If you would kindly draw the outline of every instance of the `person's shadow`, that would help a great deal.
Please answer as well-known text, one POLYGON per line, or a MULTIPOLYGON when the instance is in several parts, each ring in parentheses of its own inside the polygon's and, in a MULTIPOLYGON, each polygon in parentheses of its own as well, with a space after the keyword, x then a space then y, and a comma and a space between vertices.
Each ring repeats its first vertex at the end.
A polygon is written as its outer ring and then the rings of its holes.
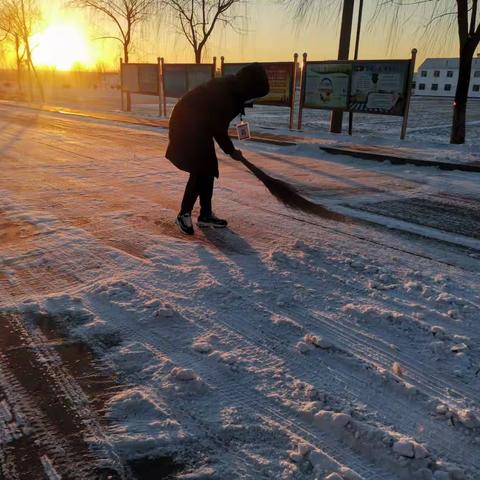
MULTIPOLYGON (((213 246, 225 255, 233 258, 235 255, 250 255, 257 256, 254 248, 236 232, 228 228, 222 229, 203 228, 202 231, 205 238, 213 246)), ((259 257, 258 260, 260 262, 259 257)))

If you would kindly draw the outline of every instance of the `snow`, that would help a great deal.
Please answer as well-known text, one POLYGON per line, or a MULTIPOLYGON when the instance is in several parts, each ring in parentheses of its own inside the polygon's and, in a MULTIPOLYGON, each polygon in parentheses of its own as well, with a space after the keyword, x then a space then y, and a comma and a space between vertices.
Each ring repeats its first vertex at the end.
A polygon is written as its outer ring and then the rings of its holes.
MULTIPOLYGON (((361 207, 387 199, 400 202, 413 198, 480 201, 479 174, 383 164, 323 154, 314 141, 291 147, 242 143, 247 158, 270 174, 291 182, 309 199, 361 221, 342 223, 289 210, 277 202, 240 164, 221 156, 221 176, 214 196, 216 210, 231 221, 229 231, 197 230, 194 239, 181 236, 172 224, 186 177, 163 159, 167 138, 163 131, 2 107, 0 139, 3 163, 0 181, 0 225, 10 233, 0 237, 0 310, 23 313, 31 329, 42 312, 60 320, 71 338, 88 342, 102 362, 118 373, 120 387, 106 403, 107 439, 123 460, 171 454, 192 469, 178 478, 238 478, 374 480, 480 478, 477 438, 480 434, 478 321, 479 309, 480 240, 476 234, 442 229, 457 212, 422 225, 416 217, 399 220, 387 209, 375 218, 361 207)), ((9 422, 9 411, 0 398, 0 424, 9 422)))
POLYGON ((61 480, 61 476, 57 473, 50 460, 46 455, 45 455, 41 457, 41 461, 44 468, 45 474, 48 480, 61 480))
POLYGON ((413 443, 407 440, 400 440, 396 442, 395 442, 393 446, 393 451, 398 454, 404 457, 412 458, 416 456, 415 455, 414 447, 413 443))
POLYGON ((435 472, 433 477, 434 479, 435 480, 449 480, 450 478, 449 473, 444 471, 438 471, 436 472, 435 472))

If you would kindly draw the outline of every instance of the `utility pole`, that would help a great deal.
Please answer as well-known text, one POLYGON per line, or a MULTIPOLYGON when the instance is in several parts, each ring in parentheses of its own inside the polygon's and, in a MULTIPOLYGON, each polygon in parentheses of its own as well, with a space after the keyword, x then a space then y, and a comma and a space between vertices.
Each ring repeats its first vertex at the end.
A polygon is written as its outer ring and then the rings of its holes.
MULTIPOLYGON (((351 34, 352 32, 354 9, 354 0, 343 0, 343 8, 338 55, 338 60, 348 60, 349 56, 351 34)), ((331 117, 330 132, 335 133, 342 133, 342 128, 343 112, 335 108, 332 112, 331 117)))
MULTIPOLYGON (((357 25, 356 37, 354 53, 354 60, 358 59, 359 48, 360 42, 361 29, 362 25, 363 9, 364 0, 359 0, 359 5, 357 25)), ((353 112, 349 112, 349 129, 348 131, 349 135, 352 135, 353 123, 353 112)))

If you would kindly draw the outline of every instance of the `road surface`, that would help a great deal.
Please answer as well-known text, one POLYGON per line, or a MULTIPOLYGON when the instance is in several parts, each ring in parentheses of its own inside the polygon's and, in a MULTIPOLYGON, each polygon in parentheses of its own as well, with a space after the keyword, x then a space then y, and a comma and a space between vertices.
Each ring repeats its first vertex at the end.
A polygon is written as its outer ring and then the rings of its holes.
POLYGON ((186 478, 323 478, 335 472, 345 479, 445 478, 435 472, 450 472, 450 478, 480 478, 479 351, 480 191, 478 175, 360 161, 320 153, 314 145, 287 147, 245 144, 244 152, 253 163, 295 186, 304 196, 353 220, 342 223, 288 209, 276 201, 242 165, 220 154, 220 176, 214 198, 216 213, 229 219, 230 228, 224 231, 198 230, 194 238, 183 238, 173 224, 186 178, 165 160, 166 131, 2 106, 0 125, 0 461, 5 479, 73 478, 159 478, 168 474, 186 478))

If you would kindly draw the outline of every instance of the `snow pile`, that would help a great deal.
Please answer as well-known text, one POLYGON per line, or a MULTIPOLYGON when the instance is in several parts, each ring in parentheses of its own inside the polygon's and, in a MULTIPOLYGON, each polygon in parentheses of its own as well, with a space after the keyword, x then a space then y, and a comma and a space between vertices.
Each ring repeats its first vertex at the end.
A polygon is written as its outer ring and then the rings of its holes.
MULTIPOLYGON (((445 472, 453 478, 465 478, 463 471, 456 466, 452 465, 445 466, 442 462, 435 460, 430 453, 428 447, 410 438, 389 430, 368 424, 358 419, 354 419, 350 414, 342 412, 335 412, 328 410, 320 410, 314 414, 312 420, 324 431, 333 433, 356 450, 367 454, 377 461, 381 459, 388 464, 403 478, 423 478, 441 475, 435 472, 445 472)), ((340 472, 332 474, 342 478, 349 478, 340 472)))

